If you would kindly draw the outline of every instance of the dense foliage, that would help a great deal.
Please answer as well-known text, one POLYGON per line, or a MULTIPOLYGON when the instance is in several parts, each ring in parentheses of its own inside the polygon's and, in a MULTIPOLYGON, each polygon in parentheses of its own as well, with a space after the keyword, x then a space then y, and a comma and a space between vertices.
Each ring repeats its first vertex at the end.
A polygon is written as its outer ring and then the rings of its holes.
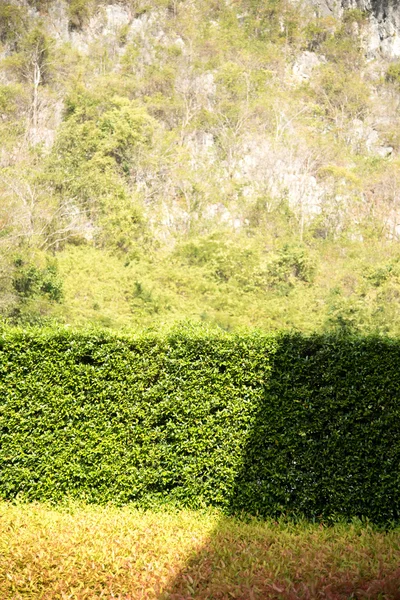
POLYGON ((279 0, 103 0, 2 0, 0 10, 0 319, 16 324, 62 324, 141 329, 191 318, 229 331, 252 325, 267 331, 295 328, 304 332, 344 329, 361 333, 400 334, 399 215, 400 166, 399 63, 368 54, 368 17, 357 9, 326 18, 314 12, 314 2, 279 0), (22 258, 24 273, 47 278, 49 263, 58 293, 49 293, 41 283, 20 288, 22 258))
POLYGON ((1 339, 0 378, 0 493, 4 499, 59 500, 67 496, 98 502, 135 503, 143 506, 166 501, 193 507, 208 505, 220 506, 230 512, 244 511, 263 515, 298 514, 324 519, 334 515, 365 516, 377 522, 391 522, 399 519, 400 477, 398 467, 400 459, 399 341, 389 339, 288 335, 272 337, 256 334, 238 336, 218 335, 186 329, 165 336, 117 337, 102 333, 79 333, 64 331, 49 333, 4 332, 1 339))

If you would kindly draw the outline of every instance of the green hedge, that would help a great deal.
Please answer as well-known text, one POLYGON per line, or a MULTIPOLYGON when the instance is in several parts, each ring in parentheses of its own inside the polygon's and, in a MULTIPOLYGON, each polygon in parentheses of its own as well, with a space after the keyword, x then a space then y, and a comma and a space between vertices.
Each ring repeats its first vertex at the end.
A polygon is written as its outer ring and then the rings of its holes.
POLYGON ((400 340, 360 339, 294 335, 274 336, 253 335, 234 336, 189 332, 137 338, 117 337, 103 333, 78 333, 63 331, 56 333, 4 332, 0 340, 0 496, 10 500, 21 494, 26 499, 59 501, 67 496, 94 502, 138 503, 143 506, 166 501, 194 507, 217 504, 229 511, 245 511, 262 515, 299 514, 309 517, 365 516, 377 522, 398 521, 400 504, 400 340))

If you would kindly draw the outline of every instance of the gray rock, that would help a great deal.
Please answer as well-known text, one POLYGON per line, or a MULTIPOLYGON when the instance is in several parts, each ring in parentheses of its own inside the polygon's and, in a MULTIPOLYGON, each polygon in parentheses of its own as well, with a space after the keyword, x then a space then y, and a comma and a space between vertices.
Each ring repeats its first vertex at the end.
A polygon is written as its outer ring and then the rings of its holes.
POLYGON ((379 52, 389 58, 396 58, 400 57, 400 2, 397 0, 307 0, 315 8, 315 12, 320 16, 324 16, 331 15, 340 18, 345 10, 352 9, 359 9, 368 14, 368 27, 365 37, 366 53, 372 58, 379 52))
POLYGON ((316 53, 308 51, 304 51, 298 56, 296 61, 293 67, 293 75, 296 80, 300 82, 309 80, 315 67, 318 67, 321 63, 326 62, 325 58, 316 54, 316 53))
POLYGON ((383 158, 386 158, 392 155, 394 149, 390 146, 383 146, 379 148, 378 148, 376 152, 377 154, 383 158))

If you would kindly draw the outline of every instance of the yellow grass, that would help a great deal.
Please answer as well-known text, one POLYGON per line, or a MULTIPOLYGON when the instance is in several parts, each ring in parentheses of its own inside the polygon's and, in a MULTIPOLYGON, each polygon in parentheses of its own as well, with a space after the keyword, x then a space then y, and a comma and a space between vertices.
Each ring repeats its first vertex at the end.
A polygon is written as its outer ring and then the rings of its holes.
POLYGON ((148 599, 205 599, 320 598, 381 598, 387 600, 400 598, 400 531, 380 532, 361 525, 339 525, 328 527, 308 524, 294 525, 270 522, 243 523, 222 517, 215 512, 143 512, 129 508, 76 506, 53 508, 39 504, 19 505, 0 503, 0 600, 39 599, 51 600, 60 599, 88 600, 100 598, 125 600, 148 599))

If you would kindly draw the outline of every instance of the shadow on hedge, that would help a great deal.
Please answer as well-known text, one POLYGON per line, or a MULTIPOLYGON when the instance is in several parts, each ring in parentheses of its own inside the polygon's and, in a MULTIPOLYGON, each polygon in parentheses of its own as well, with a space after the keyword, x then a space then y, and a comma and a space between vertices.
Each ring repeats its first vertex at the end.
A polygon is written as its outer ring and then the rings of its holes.
MULTIPOLYGON (((225 511, 232 515, 250 513, 262 518, 278 519, 277 528, 282 517, 290 522, 306 519, 326 525, 342 520, 361 519, 361 529, 371 523, 387 529, 399 522, 400 509, 400 382, 394 375, 400 366, 400 344, 392 340, 314 337, 295 336, 283 337, 272 359, 272 369, 260 400, 253 426, 244 448, 242 460, 225 511)), ((351 550, 348 568, 336 568, 333 557, 319 560, 299 538, 291 540, 291 547, 281 549, 281 561, 276 553, 273 564, 252 563, 252 554, 263 553, 267 557, 273 541, 243 539, 243 531, 223 517, 206 545, 190 559, 162 597, 177 600, 195 599, 328 598, 400 598, 400 571, 388 568, 376 557, 362 570, 351 550)))
MULTIPOLYGON (((395 339, 289 335, 279 336, 249 335, 219 336, 181 331, 171 335, 126 339, 102 334, 63 332, 58 333, 6 332, 0 342, 1 441, 0 446, 0 494, 9 501, 22 494, 25 499, 54 502, 69 497, 96 503, 131 503, 150 509, 158 501, 193 507, 218 506, 227 514, 248 514, 263 518, 304 518, 328 523, 338 518, 360 517, 387 528, 400 520, 400 341, 395 339)), ((206 546, 189 563, 167 592, 167 597, 228 598, 252 598, 259 586, 259 598, 284 593, 266 587, 265 568, 253 573, 252 561, 234 584, 234 565, 218 567, 220 540, 228 526, 223 518, 206 546), (207 591, 215 577, 232 582, 228 591, 207 591), (188 579, 198 570, 200 589, 188 579), (187 581, 195 591, 183 596, 187 581)), ((240 534, 227 536, 238 565, 249 544, 241 545, 240 534)), ((273 581, 279 590, 282 584, 279 572, 273 581)))

